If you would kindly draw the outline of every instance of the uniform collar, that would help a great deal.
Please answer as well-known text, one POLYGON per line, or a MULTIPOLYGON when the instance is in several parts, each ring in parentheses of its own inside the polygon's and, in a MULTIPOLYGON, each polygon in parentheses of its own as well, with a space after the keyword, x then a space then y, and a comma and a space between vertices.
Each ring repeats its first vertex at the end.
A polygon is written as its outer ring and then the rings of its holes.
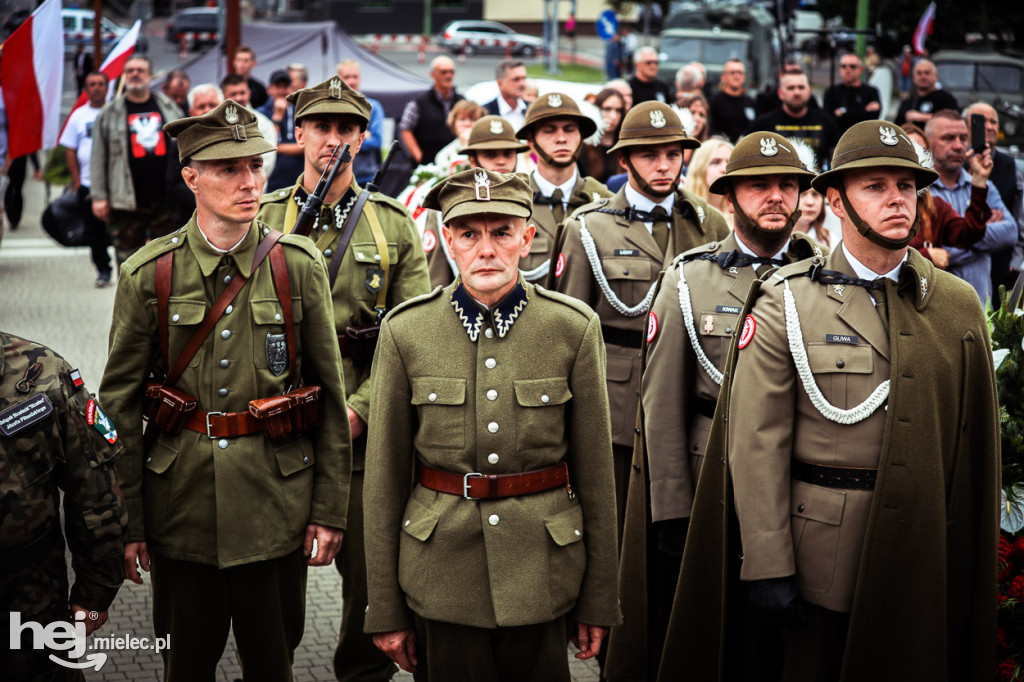
MULTIPOLYGON (((730 237, 734 235, 737 249, 742 253, 757 258, 761 257, 752 251, 740 238, 735 237, 735 233, 731 233, 730 237)), ((778 252, 771 256, 772 259, 781 259, 785 254, 789 252, 792 240, 788 239, 783 246, 778 252)))
MULTIPOLYGON (((352 183, 346 191, 332 204, 324 204, 323 208, 328 208, 333 209, 340 206, 344 207, 354 194, 357 197, 362 191, 353 177, 352 183)), ((309 194, 304 188, 303 182, 304 178, 304 172, 298 178, 294 189, 292 193, 291 200, 296 202, 301 210, 309 194)))
POLYGON ((251 224, 245 236, 233 250, 226 254, 219 253, 210 245, 205 236, 200 231, 194 214, 186 227, 186 239, 192 252, 199 264, 204 277, 209 277, 217 268, 223 259, 231 259, 242 276, 249 278, 254 250, 260 238, 258 223, 251 224))
POLYGON ((845 242, 841 242, 841 249, 847 261, 858 279, 873 280, 883 276, 894 281, 899 281, 899 274, 903 264, 907 262, 909 251, 905 253, 904 257, 896 267, 886 273, 879 274, 871 270, 852 255, 845 245, 845 242))
POLYGON ((556 189, 562 189, 563 202, 568 202, 571 195, 579 178, 579 172, 575 168, 571 179, 562 185, 555 185, 541 176, 539 172, 535 169, 532 175, 538 191, 546 197, 550 197, 556 189))
POLYGON ((485 326, 494 329, 500 339, 505 337, 528 303, 529 295, 521 275, 515 286, 501 301, 488 309, 483 306, 468 294, 460 278, 456 281, 450 297, 451 304, 470 340, 475 343, 478 339, 481 331, 485 326))
POLYGON ((650 212, 657 206, 662 206, 671 217, 676 196, 675 193, 670 194, 659 202, 656 202, 645 196, 636 190, 627 182, 624 187, 625 198, 629 204, 639 210, 650 212))

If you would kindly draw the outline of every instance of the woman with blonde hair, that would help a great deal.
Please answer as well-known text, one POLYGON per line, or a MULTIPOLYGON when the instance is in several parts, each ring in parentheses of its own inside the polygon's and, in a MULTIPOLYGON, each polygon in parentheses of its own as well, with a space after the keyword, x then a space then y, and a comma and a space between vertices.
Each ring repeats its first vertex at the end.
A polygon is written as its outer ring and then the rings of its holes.
POLYGON ((713 207, 724 215, 728 224, 732 227, 732 214, 725 210, 724 203, 724 195, 712 194, 707 190, 716 179, 725 173, 733 145, 727 141, 716 137, 706 141, 694 152, 687 170, 683 188, 704 199, 713 207))

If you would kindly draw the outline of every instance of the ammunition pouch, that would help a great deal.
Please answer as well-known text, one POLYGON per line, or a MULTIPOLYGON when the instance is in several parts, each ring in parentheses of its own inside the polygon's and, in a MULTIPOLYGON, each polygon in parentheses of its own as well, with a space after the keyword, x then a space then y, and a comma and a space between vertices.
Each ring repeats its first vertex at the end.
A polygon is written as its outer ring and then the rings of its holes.
POLYGON ((368 366, 372 363, 376 347, 377 339, 379 335, 380 325, 370 325, 358 327, 347 326, 344 334, 338 335, 339 348, 343 357, 351 357, 356 364, 368 366))
POLYGON ((299 433, 309 430, 320 423, 319 403, 322 389, 318 386, 304 386, 282 395, 253 400, 249 402, 248 411, 265 435, 272 440, 281 440, 293 433, 299 433))
POLYGON ((153 382, 147 385, 143 402, 143 415, 153 424, 167 433, 177 434, 184 428, 190 417, 198 407, 198 400, 174 387, 166 387, 157 382, 153 382))

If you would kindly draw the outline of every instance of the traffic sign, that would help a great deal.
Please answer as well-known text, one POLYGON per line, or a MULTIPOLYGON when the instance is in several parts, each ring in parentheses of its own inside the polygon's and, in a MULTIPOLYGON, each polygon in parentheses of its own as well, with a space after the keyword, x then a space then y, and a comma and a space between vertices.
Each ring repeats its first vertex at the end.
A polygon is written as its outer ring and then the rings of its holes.
POLYGON ((599 36, 606 41, 610 40, 618 32, 618 22, 616 14, 613 10, 608 9, 602 12, 599 16, 596 22, 596 29, 599 36))

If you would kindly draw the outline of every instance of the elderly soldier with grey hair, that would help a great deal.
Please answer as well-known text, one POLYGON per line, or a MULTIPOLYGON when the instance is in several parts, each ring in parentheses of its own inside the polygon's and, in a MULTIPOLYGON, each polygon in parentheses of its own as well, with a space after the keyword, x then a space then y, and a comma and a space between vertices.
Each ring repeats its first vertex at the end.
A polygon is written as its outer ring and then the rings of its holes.
POLYGON ((433 189, 425 205, 442 212, 444 237, 460 268, 457 282, 401 305, 384 320, 375 364, 366 479, 367 559, 370 566, 367 629, 381 649, 420 679, 487 682, 503 680, 569 681, 566 647, 569 632, 583 659, 596 656, 608 627, 620 621, 615 593, 616 543, 608 403, 604 385, 605 360, 598 316, 583 304, 524 281, 517 264, 530 251, 532 194, 524 177, 471 169, 447 179, 433 189))
POLYGON ((729 676, 719 666, 737 661, 739 639, 743 593, 755 620, 782 631, 785 642, 782 652, 746 651, 755 663, 781 656, 782 680, 977 680, 990 678, 994 666, 999 495, 999 425, 990 342, 984 313, 969 284, 937 269, 908 245, 918 229, 917 192, 935 180, 936 172, 922 166, 905 131, 886 121, 856 123, 838 142, 831 170, 812 181, 841 221, 843 241, 827 258, 816 257, 783 267, 751 289, 737 343, 724 372, 732 381, 724 384, 698 491, 661 673, 665 680, 683 669, 706 681, 729 676), (733 498, 738 522, 738 546, 724 546, 733 498))
POLYGON ((260 133, 253 113, 229 99, 206 115, 179 120, 166 127, 178 141, 185 181, 196 197, 196 212, 186 226, 145 246, 123 265, 119 279, 101 394, 121 432, 126 451, 117 466, 129 513, 125 565, 127 577, 140 584, 139 568, 152 571, 154 631, 172 643, 163 653, 166 681, 212 679, 232 627, 245 680, 290 681, 292 659, 303 633, 307 565, 328 565, 339 550, 347 523, 351 446, 326 268, 322 256, 307 238, 277 233, 255 219, 265 179, 262 154, 271 148, 260 133))

